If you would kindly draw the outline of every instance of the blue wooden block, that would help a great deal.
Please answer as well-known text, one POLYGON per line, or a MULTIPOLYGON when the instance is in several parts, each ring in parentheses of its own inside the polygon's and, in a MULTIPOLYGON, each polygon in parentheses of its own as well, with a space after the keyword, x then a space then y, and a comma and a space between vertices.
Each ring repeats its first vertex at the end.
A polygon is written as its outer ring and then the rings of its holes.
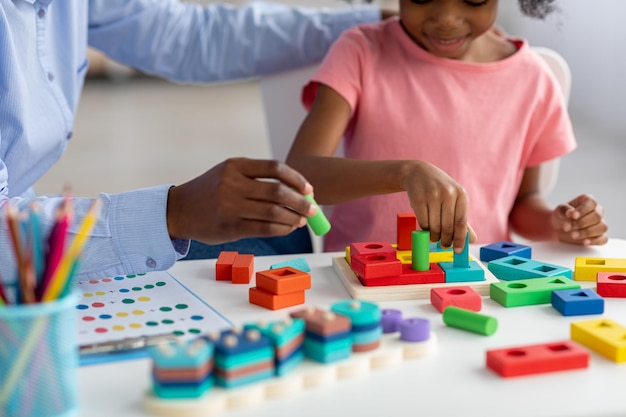
POLYGON ((469 232, 467 232, 466 235, 464 248, 462 252, 458 253, 454 252, 453 255, 453 264, 454 268, 469 268, 469 232))
POLYGON ((604 311, 604 299, 591 289, 572 289, 568 290, 561 290, 553 291, 551 295, 551 303, 553 307, 565 316, 596 314, 602 314, 604 311))
POLYGON ((507 281, 556 276, 564 276, 570 279, 572 278, 572 269, 564 267, 541 262, 517 256, 509 256, 488 262, 488 268, 498 279, 507 281))
POLYGON ((273 269, 277 269, 282 268, 288 266, 301 271, 306 272, 311 272, 310 266, 304 257, 292 259, 286 261, 274 264, 270 266, 270 270, 273 269))
POLYGON ((524 258, 531 259, 532 251, 531 247, 506 241, 500 241, 480 248, 480 260, 484 262, 489 262, 493 260, 509 256, 516 256, 524 258))
POLYGON ((447 248, 443 248, 440 241, 436 242, 430 242, 429 249, 430 252, 452 252, 452 247, 447 248))
POLYGON ((205 365, 213 356, 214 352, 214 345, 211 343, 202 339, 190 341, 179 343, 173 343, 155 346, 150 347, 149 351, 155 367, 161 369, 183 369, 198 368, 205 365))
POLYGON ((484 270, 480 267, 476 261, 469 261, 469 268, 460 268, 454 267, 454 262, 440 262, 438 265, 444 270, 446 283, 453 282, 468 282, 485 281, 484 270))

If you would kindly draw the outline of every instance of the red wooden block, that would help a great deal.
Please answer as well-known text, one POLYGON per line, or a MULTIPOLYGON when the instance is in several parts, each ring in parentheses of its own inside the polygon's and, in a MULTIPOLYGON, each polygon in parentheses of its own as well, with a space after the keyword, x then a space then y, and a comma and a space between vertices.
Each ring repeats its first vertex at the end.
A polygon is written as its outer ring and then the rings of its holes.
POLYGON ((351 255, 351 260, 350 267, 356 274, 366 279, 402 275, 402 264, 395 254, 385 253, 379 253, 381 254, 361 255, 351 255))
POLYGON ((416 217, 414 213, 398 213, 397 218, 397 250, 411 250, 412 246, 412 232, 417 229, 417 221, 416 217))
POLYGON ((311 288, 311 278, 310 274, 291 267, 285 267, 257 272, 256 275, 256 287, 274 294, 280 295, 298 291, 303 291, 311 288))
POLYGON ((250 254, 238 254, 232 266, 232 284, 249 284, 254 271, 254 255, 250 254))
POLYGON ((219 254, 217 259, 215 268, 217 281, 230 281, 232 278, 232 266, 239 252, 233 251, 224 251, 219 254))
POLYGON ((452 287, 448 287, 432 288, 430 296, 432 305, 441 313, 449 306, 454 306, 477 312, 481 310, 482 306, 482 298, 475 290, 468 286, 456 286, 452 287))
POLYGON ((486 366, 504 377, 511 377, 584 368, 588 368, 590 355, 588 351, 570 340, 566 340, 550 343, 506 348, 502 349, 488 350, 486 356, 486 366))
POLYGON ((437 263, 431 263, 429 271, 415 271, 410 264, 402 264, 402 274, 396 276, 368 279, 358 276, 360 282, 365 286, 379 286, 402 285, 437 283, 445 283, 445 273, 437 263))
POLYGON ((597 293, 603 297, 615 297, 626 298, 626 273, 614 272, 597 272, 597 293))
POLYGON ((305 303, 305 292, 303 291, 296 292, 280 295, 273 294, 258 288, 253 287, 249 289, 249 302, 271 310, 276 310, 305 303))
POLYGON ((350 257, 357 255, 368 255, 386 253, 395 255, 396 251, 390 243, 380 241, 382 242, 359 242, 350 244, 350 257))

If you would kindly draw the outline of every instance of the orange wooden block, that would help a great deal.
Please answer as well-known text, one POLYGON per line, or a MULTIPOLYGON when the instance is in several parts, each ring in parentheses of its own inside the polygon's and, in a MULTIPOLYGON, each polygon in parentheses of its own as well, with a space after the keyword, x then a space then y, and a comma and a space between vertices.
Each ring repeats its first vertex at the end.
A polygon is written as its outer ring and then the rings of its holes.
POLYGON ((219 254, 217 259, 215 268, 217 281, 230 281, 232 278, 232 266, 239 252, 233 251, 224 251, 219 254))
POLYGON ((310 274, 288 266, 280 268, 257 272, 256 275, 256 284, 257 288, 262 289, 268 292, 279 295, 285 294, 298 291, 303 291, 311 288, 311 278, 310 274))
POLYGON ((232 284, 249 284, 254 271, 254 255, 250 254, 238 254, 232 266, 232 284))
POLYGON ((305 292, 303 291, 294 292, 281 295, 277 295, 263 290, 256 287, 249 288, 249 303, 257 305, 272 310, 276 310, 305 303, 305 292))
POLYGON ((417 229, 417 221, 415 213, 397 213, 397 250, 411 250, 412 246, 412 232, 417 229))

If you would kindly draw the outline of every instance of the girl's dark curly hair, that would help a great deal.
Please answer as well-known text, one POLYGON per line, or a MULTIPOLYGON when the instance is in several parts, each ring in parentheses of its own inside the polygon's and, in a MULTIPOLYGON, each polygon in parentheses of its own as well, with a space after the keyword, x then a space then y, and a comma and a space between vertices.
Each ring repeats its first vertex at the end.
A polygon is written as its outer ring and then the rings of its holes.
POLYGON ((541 19, 545 18, 548 14, 554 11, 556 7, 554 3, 557 0, 519 0, 519 3, 522 13, 529 17, 541 19))

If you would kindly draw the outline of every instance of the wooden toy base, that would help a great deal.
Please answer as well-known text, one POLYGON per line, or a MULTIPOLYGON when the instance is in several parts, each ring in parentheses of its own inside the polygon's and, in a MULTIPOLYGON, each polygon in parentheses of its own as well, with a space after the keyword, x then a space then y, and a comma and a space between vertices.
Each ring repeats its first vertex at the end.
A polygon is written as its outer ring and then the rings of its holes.
POLYGON ((362 285, 342 254, 333 257, 333 266, 340 280, 348 292, 353 298, 372 301, 393 301, 419 299, 426 299, 430 297, 430 292, 432 288, 451 286, 469 286, 482 296, 489 296, 489 287, 491 283, 500 282, 480 261, 475 260, 484 271, 485 281, 424 284, 385 286, 375 287, 367 287, 362 285))
POLYGON ((229 389, 214 387, 203 396, 196 399, 162 399, 154 396, 151 390, 145 395, 143 407, 152 414, 164 417, 202 417, 213 416, 228 410, 250 406, 271 399, 291 395, 303 390, 366 374, 373 370, 398 365, 407 360, 428 355, 436 351, 437 343, 436 335, 432 332, 428 341, 413 343, 404 342, 399 339, 399 333, 382 336, 380 348, 372 351, 352 354, 349 358, 334 363, 324 364, 306 359, 287 375, 273 378, 237 388, 229 389))

